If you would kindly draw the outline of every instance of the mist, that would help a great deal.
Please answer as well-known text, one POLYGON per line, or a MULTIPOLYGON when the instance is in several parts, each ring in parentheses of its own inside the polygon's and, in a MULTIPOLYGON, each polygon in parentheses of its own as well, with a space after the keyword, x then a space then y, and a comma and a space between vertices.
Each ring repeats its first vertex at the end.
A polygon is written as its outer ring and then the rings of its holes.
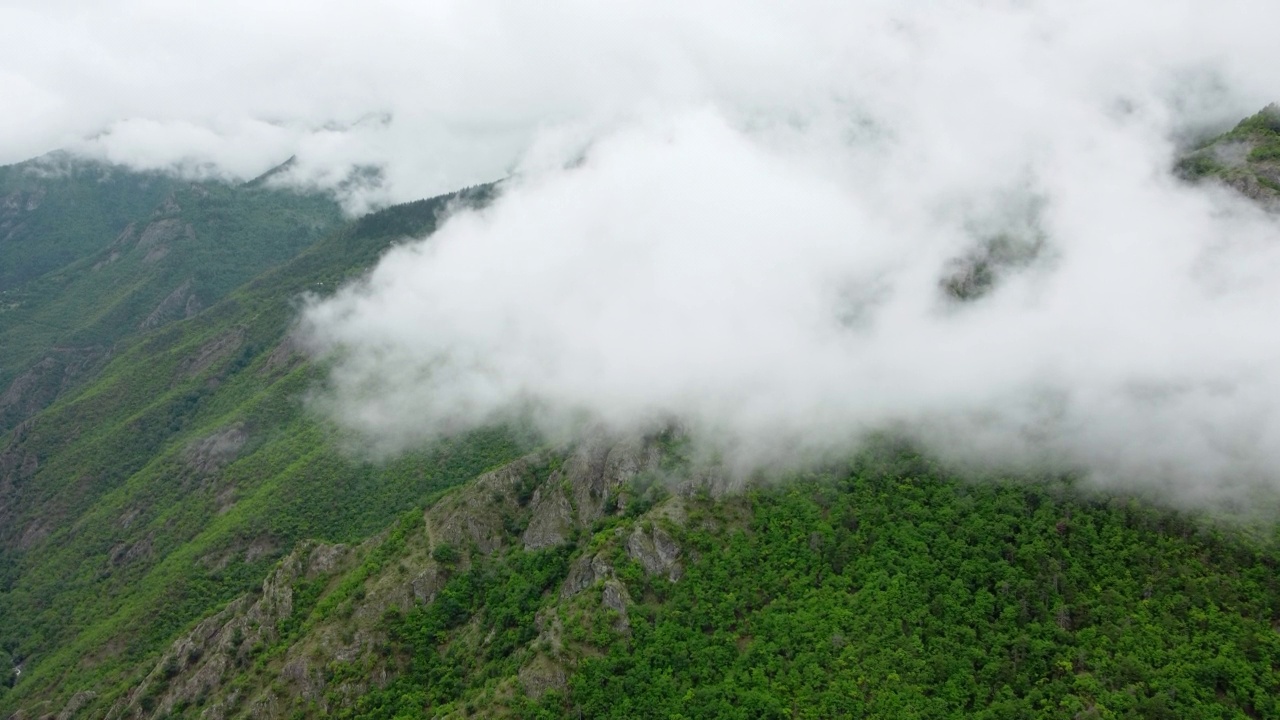
POLYGON ((953 462, 994 468, 1045 467, 1077 472, 1101 486, 1151 486, 1174 492, 1179 500, 1222 502, 1276 484, 1280 458, 1279 344, 1269 316, 1280 306, 1280 248, 1274 219, 1228 192, 1182 186, 1165 172, 1169 150, 1119 121, 1095 115, 1096 129, 1043 146, 1039 162, 981 163, 982 148, 938 178, 911 160, 917 141, 843 143, 838 163, 803 130, 746 131, 711 109, 650 117, 602 138, 572 167, 517 176, 488 209, 455 213, 433 237, 391 250, 366 280, 308 308, 303 327, 313 346, 335 358, 320 406, 382 450, 392 452, 472 426, 530 417, 550 436, 593 422, 621 432, 648 430, 673 417, 744 469, 799 466, 851 452, 872 432, 901 431, 953 462), (1034 236, 1044 249, 1000 279, 989 293, 963 303, 944 291, 939 279, 984 236, 1034 236))
POLYGON ((1248 55, 1247 46, 1210 63, 1213 29, 1186 25, 1197 13, 1119 28, 1111 10, 1059 16, 1044 7, 985 5, 923 9, 904 20, 885 7, 795 44, 800 81, 791 92, 745 104, 717 98, 651 104, 606 124, 556 128, 540 135, 490 207, 456 212, 432 238, 396 247, 364 281, 306 309, 303 332, 334 367, 318 404, 380 451, 393 452, 478 425, 529 418, 551 437, 590 424, 636 433, 675 418, 739 470, 795 468, 848 455, 877 432, 902 433, 958 467, 1072 472, 1098 488, 1153 492, 1171 503, 1225 506, 1280 488, 1280 340, 1270 317, 1280 306, 1280 234, 1275 219, 1226 189, 1182 184, 1169 171, 1188 134, 1222 128, 1212 111, 1249 84, 1227 79, 1221 58, 1248 55), (994 238, 1024 250, 979 295, 960 299, 945 284, 994 238), (840 62, 812 62, 825 41, 841 47, 840 62))
POLYGON ((552 0, 533 6, 508 0, 381 0, 357 6, 332 0, 232 0, 211 8, 142 0, 12 0, 0 6, 0 88, 6 110, 0 118, 0 164, 60 149, 140 168, 246 181, 293 157, 291 171, 276 181, 336 192, 352 214, 503 178, 552 146, 580 148, 639 115, 710 105, 744 128, 807 122, 807 142, 840 144, 843 132, 921 133, 913 161, 930 164, 938 174, 980 152, 1024 152, 1018 137, 1041 108, 1063 129, 1084 106, 1147 114, 1156 128, 1182 136, 1232 122, 1276 99, 1277 78, 1270 29, 1280 10, 1260 0, 1110 3, 990 2, 832 2, 622 1, 603 6, 572 0, 552 0), (955 153, 948 140, 984 143, 955 153))
POLYGON ((588 425, 638 433, 675 420, 742 472, 800 468, 848 455, 878 432, 903 434, 960 468, 1069 472, 1103 490, 1144 491, 1186 506, 1235 506, 1280 491, 1280 339, 1271 317, 1280 309, 1280 230, 1275 217, 1227 188, 1182 183, 1169 171, 1184 149, 1280 98, 1273 39, 1280 6, 1258 1, 861 3, 577 3, 439 2, 420 4, 239 3, 212 19, 183 8, 132 0, 114 4, 12 4, 0 10, 0 83, 16 109, 0 121, 0 161, 62 148, 132 166, 247 179, 292 156, 297 161, 274 182, 335 192, 352 213, 502 178, 498 197, 484 209, 457 208, 431 237, 400 242, 363 281, 306 305, 299 332, 330 372, 312 402, 376 454, 395 453, 481 425, 518 420, 560 438, 588 425))

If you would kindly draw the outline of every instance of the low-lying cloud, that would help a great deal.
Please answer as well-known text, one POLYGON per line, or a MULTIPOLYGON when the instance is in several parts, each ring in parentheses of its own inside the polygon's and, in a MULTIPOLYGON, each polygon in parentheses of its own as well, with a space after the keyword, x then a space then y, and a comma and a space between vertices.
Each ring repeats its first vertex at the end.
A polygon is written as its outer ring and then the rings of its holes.
POLYGON ((988 466, 1036 466, 1081 471, 1097 483, 1168 488, 1182 500, 1224 500, 1280 482, 1280 336, 1270 328, 1280 301, 1280 235, 1275 220, 1229 192, 1184 186, 1168 175, 1169 151, 1148 129, 1106 114, 1036 131, 1006 162, 984 162, 984 146, 964 143, 953 151, 968 158, 933 173, 920 149, 934 139, 910 131, 897 138, 814 145, 807 129, 749 131, 705 107, 646 118, 601 138, 573 167, 516 177, 488 209, 454 214, 433 237, 391 250, 366 280, 308 308, 304 325, 314 345, 337 352, 323 405, 382 449, 396 451, 447 432, 529 416, 551 434, 587 421, 626 431, 651 428, 674 417, 744 467, 802 463, 846 453, 877 430, 904 432, 952 460, 988 466), (939 282, 985 238, 999 236, 1039 248, 972 300, 959 301, 939 282))
POLYGON ((0 121, 9 156, 77 141, 82 152, 145 167, 179 167, 248 178, 293 154, 290 183, 342 190, 353 212, 508 176, 490 207, 456 211, 431 238, 400 244, 362 282, 307 306, 303 333, 333 369, 317 403, 379 452, 395 452, 452 432, 520 416, 553 435, 589 422, 632 431, 676 419, 746 469, 838 457, 878 431, 904 432, 958 464, 1074 470, 1103 487, 1144 488, 1185 503, 1234 503, 1280 487, 1280 282, 1280 225, 1259 207, 1225 188, 1185 185, 1169 172, 1182 147, 1280 98, 1280 70, 1272 50, 1280 6, 1253 0, 1150 2, 703 3, 449 2, 350 6, 284 2, 244 4, 203 25, 181 9, 130 0, 131 14, 75 5, 2 10, 0 86, 24 101, 0 121), (58 48, 74 44, 101 70, 93 83, 58 48), (32 46, 30 28, 67 28, 51 45, 32 46), (342 182, 358 169, 377 168, 378 182, 352 186, 342 182), (29 71, 15 60, 20 52, 49 61, 29 71))

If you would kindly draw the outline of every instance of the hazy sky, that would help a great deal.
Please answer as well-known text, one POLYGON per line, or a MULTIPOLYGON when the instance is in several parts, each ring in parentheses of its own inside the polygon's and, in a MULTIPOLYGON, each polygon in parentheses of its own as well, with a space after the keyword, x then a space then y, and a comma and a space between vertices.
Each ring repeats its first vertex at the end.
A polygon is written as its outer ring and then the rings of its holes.
POLYGON ((395 451, 445 433, 528 411, 551 433, 586 418, 627 431, 673 415, 747 465, 796 463, 846 452, 870 431, 902 427, 954 461, 1075 468, 1100 485, 1157 488, 1173 500, 1217 502, 1280 486, 1280 282, 1280 237, 1275 220, 1226 190, 1185 187, 1168 174, 1181 141, 1232 123, 1280 97, 1274 38, 1280 4, 1263 0, 848 2, 223 2, 201 6, 155 2, 52 2, 0 4, 0 161, 17 161, 61 146, 139 166, 250 177, 295 154, 294 182, 333 188, 358 167, 379 167, 383 181, 344 194, 351 211, 513 175, 499 201, 483 212, 461 211, 428 243, 407 243, 387 256, 367 282, 310 307, 303 323, 316 349, 336 353, 333 374, 318 403, 380 450, 395 451), (966 307, 945 301, 938 279, 993 236, 1044 245, 1038 256, 966 307))
POLYGON ((115 160, 146 166, 215 166, 238 177, 251 176, 296 153, 303 161, 302 175, 318 183, 338 183, 355 164, 382 166, 385 184, 352 200, 353 206, 419 197, 504 175, 539 139, 579 142, 635 115, 711 106, 742 124, 812 122, 818 117, 892 123, 922 108, 995 133, 1017 132, 1020 115, 1063 93, 1119 108, 1130 103, 1159 127, 1174 122, 1226 121, 1272 100, 1278 72, 1270 50, 1277 5, 1265 0, 1100 2, 756 2, 644 0, 602 3, 556 0, 537 3, 458 0, 335 2, 328 0, 223 0, 216 2, 5 0, 0 5, 0 163, 19 161, 54 149, 76 145, 115 160))

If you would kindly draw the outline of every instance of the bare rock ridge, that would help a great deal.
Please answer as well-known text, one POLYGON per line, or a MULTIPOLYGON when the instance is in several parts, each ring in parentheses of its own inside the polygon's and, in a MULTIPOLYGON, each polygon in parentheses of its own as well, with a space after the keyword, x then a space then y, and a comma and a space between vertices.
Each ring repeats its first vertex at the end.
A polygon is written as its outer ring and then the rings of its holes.
MULTIPOLYGON (((296 583, 330 576, 344 568, 352 558, 352 550, 346 546, 304 543, 284 559, 264 582, 258 596, 246 595, 230 603, 224 610, 202 622, 172 645, 142 682, 114 705, 105 717, 163 716, 189 704, 202 704, 215 694, 218 698, 202 710, 201 717, 224 718, 243 700, 239 688, 223 686, 230 677, 245 667, 259 650, 279 638, 281 622, 295 613, 293 588, 296 583)), ((271 708, 264 706, 261 710, 268 714, 271 708)))
POLYGON ((194 316, 203 307, 193 290, 193 284, 191 279, 187 279, 165 297, 139 325, 139 329, 144 330, 155 328, 172 321, 194 316))
POLYGON ((52 347, 47 355, 13 379, 0 395, 0 428, 7 428, 31 417, 83 378, 95 372, 110 356, 110 350, 99 346, 83 347, 52 347))
MULTIPOLYGON (((193 709, 200 718, 275 717, 288 713, 295 702, 309 703, 323 715, 347 706, 373 687, 384 685, 399 670, 388 654, 384 617, 437 601, 448 581, 477 563, 510 552, 534 552, 557 548, 572 555, 566 574, 547 595, 548 603, 537 615, 537 638, 519 651, 519 672, 502 682, 533 697, 564 688, 570 668, 585 648, 563 634, 569 612, 594 618, 615 633, 629 633, 633 597, 617 569, 619 560, 663 582, 678 582, 683 575, 684 552, 672 531, 686 521, 683 505, 696 486, 688 483, 637 513, 637 488, 661 473, 662 450, 654 438, 615 439, 601 435, 564 451, 535 453, 477 477, 431 506, 403 537, 389 530, 356 548, 309 542, 296 547, 264 582, 260 591, 237 599, 172 644, 138 685, 114 704, 107 718, 158 717, 193 709), (334 662, 363 667, 358 679, 332 673, 334 662), (242 679, 250 666, 258 669, 249 684, 242 679)), ((240 449, 247 433, 235 424, 190 445, 185 454, 189 466, 210 473, 240 449)), ((490 637, 474 617, 451 642, 485 644, 490 637)))

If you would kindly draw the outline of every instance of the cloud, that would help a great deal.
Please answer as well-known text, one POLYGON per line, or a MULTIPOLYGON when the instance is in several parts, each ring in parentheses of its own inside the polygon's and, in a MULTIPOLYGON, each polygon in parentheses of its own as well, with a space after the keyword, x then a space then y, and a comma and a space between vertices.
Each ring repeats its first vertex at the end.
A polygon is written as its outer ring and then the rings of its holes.
MULTIPOLYGON (((365 281, 309 306, 303 326, 312 346, 336 359, 320 406, 379 450, 393 452, 447 433, 516 417, 531 418, 552 435, 587 421, 634 432, 676 418, 743 469, 805 464, 849 452, 873 432, 904 432, 954 462, 982 468, 1068 470, 1104 487, 1159 491, 1168 502, 1231 504, 1280 485, 1280 337, 1269 329, 1280 300, 1280 230, 1273 217, 1226 191, 1187 187, 1169 176, 1172 148, 1149 120, 1069 98, 1029 107, 1034 123, 1005 118, 1006 132, 993 133, 983 124, 936 124, 932 106, 894 120, 889 136, 828 133, 805 123, 759 130, 708 106, 654 113, 600 137, 577 162, 516 176, 490 208, 455 214, 432 238, 390 251, 365 281), (992 237, 1032 248, 973 301, 956 302, 939 281, 992 237)), ((991 112, 1013 111, 990 91, 991 112)))
POLYGON ((969 0, 958 2, 579 2, 235 2, 211 11, 141 0, 114 3, 12 3, 0 10, 0 86, 14 93, 0 157, 9 161, 66 144, 123 163, 252 176, 294 154, 293 183, 338 189, 354 169, 378 167, 380 180, 343 196, 352 212, 511 176, 489 209, 457 212, 432 238, 393 249, 364 282, 308 307, 303 323, 314 348, 332 357, 332 377, 320 403, 377 449, 393 452, 444 434, 520 413, 552 433, 585 420, 633 429, 674 415, 748 466, 798 462, 845 453, 872 431, 902 427, 954 462, 1076 469, 1104 487, 1148 487, 1182 502, 1234 502, 1280 483, 1280 339, 1267 322, 1280 301, 1276 221, 1229 191, 1180 185, 1168 172, 1180 146, 1276 100, 1280 69, 1271 56, 1280 6, 1255 0, 1114 3, 969 0))
POLYGON ((552 0, 535 6, 506 0, 379 1, 357 5, 329 0, 230 1, 207 7, 138 0, 105 2, 16 0, 0 7, 0 89, 5 90, 6 114, 0 121, 0 162, 12 162, 71 145, 88 154, 145 167, 171 166, 250 178, 296 154, 297 181, 335 188, 356 168, 380 166, 384 182, 347 199, 352 210, 422 197, 502 177, 548 132, 609 126, 650 109, 708 103, 732 114, 801 121, 832 105, 896 120, 928 103, 936 109, 935 124, 981 122, 991 135, 1012 130, 1026 117, 989 112, 975 99, 1002 90, 1002 105, 1033 106, 1055 95, 1089 93, 1117 104, 1161 100, 1139 109, 1178 113, 1175 120, 1193 129, 1235 118, 1272 100, 1277 72, 1266 51, 1276 10, 1258 1, 1112 4, 1096 1, 1066 5, 1045 2, 865 3, 659 2, 632 0, 601 6, 576 0, 552 0))
POLYGON ((1186 187, 1169 176, 1179 137, 1223 122, 1220 111, 1265 86, 1251 64, 1266 43, 1249 28, 1259 20, 1237 5, 1220 13, 1192 4, 1161 18, 1091 5, 1064 15, 1047 6, 986 4, 937 5, 905 14, 881 7, 821 22, 761 23, 753 40, 778 54, 743 77, 722 55, 704 78, 712 90, 670 95, 589 130, 546 132, 491 208, 454 215, 432 238, 391 251, 366 280, 308 308, 303 326, 314 346, 336 357, 323 405, 377 448, 394 451, 445 433, 517 416, 531 417, 551 434, 585 421, 634 431, 675 417, 744 468, 797 464, 847 453, 874 431, 903 431, 952 461, 981 467, 1072 470, 1100 486, 1157 491, 1170 501, 1222 505, 1280 486, 1280 336, 1270 330, 1270 309, 1280 307, 1280 232, 1273 218, 1224 190, 1186 187), (956 302, 939 283, 983 256, 1004 269, 971 302, 956 302))

